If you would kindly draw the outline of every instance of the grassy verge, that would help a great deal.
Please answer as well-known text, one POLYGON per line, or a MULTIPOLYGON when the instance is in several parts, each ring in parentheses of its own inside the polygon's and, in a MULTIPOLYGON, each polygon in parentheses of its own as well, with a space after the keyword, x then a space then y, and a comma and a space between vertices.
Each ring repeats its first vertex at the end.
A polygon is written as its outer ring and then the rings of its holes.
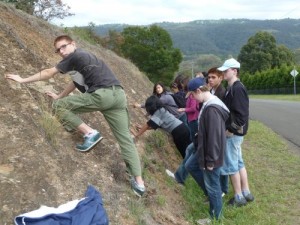
MULTIPOLYGON (((300 165, 300 156, 294 154, 289 151, 287 146, 282 139, 268 128, 256 121, 251 121, 249 131, 244 140, 243 147, 243 155, 248 173, 250 188, 255 197, 255 201, 242 208, 231 208, 226 206, 226 202, 232 197, 232 189, 224 199, 223 215, 222 224, 238 225, 243 224, 247 225, 258 224, 262 225, 277 224, 299 224, 300 218, 300 181, 299 177, 300 165)), ((200 218, 206 218, 208 215, 208 205, 204 203, 204 199, 203 195, 194 181, 190 177, 186 186, 182 192, 189 206, 187 217, 189 221, 193 222, 200 218)))
POLYGON ((296 94, 298 95, 250 95, 250 98, 257 99, 266 99, 281 100, 296 101, 300 101, 300 94, 296 94))

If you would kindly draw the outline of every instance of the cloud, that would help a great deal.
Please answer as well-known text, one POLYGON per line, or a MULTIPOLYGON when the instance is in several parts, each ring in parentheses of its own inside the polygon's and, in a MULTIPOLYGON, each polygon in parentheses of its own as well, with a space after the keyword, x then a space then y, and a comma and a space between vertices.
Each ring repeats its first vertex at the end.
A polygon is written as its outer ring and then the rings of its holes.
POLYGON ((86 0, 82 1, 66 0, 62 1, 71 7, 71 11, 76 16, 68 17, 62 20, 54 20, 54 24, 63 24, 66 26, 84 26, 91 22, 97 24, 104 24, 121 23, 135 25, 146 25, 158 22, 187 22, 195 20, 220 19, 249 18, 247 19, 270 19, 299 18, 300 12, 300 2, 297 0, 251 0, 229 0, 225 1, 219 0, 202 1, 190 0, 86 0))

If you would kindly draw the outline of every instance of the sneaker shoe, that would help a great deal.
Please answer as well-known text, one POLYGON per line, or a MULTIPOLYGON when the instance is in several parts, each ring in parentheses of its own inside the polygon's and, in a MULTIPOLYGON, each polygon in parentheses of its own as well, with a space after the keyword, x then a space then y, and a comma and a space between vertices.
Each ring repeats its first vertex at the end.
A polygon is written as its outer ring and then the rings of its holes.
POLYGON ((138 183, 136 182, 135 178, 133 178, 130 180, 131 186, 131 187, 133 191, 137 196, 142 197, 143 193, 144 195, 145 190, 145 186, 143 185, 136 184, 138 183))
POLYGON ((238 200, 237 201, 234 197, 230 199, 227 204, 230 206, 241 207, 241 206, 245 206, 247 203, 247 201, 244 197, 238 200))
POLYGON ((222 194, 222 198, 227 194, 223 192, 222 194))
POLYGON ((245 198, 247 202, 251 202, 254 201, 254 196, 250 193, 247 195, 243 197, 245 198))
POLYGON ((200 219, 197 221, 195 222, 199 225, 204 225, 211 224, 211 220, 208 218, 204 218, 206 219, 200 219))
POLYGON ((173 174, 170 170, 166 169, 166 171, 167 175, 176 180, 174 173, 173 174))
POLYGON ((166 169, 166 171, 167 175, 171 177, 173 179, 179 184, 183 186, 184 186, 184 183, 183 182, 179 182, 176 177, 175 174, 170 171, 171 170, 166 169))
POLYGON ((99 142, 103 139, 103 138, 97 130, 94 134, 90 135, 84 136, 84 143, 82 144, 77 144, 76 146, 76 150, 83 152, 89 151, 92 148, 99 142))

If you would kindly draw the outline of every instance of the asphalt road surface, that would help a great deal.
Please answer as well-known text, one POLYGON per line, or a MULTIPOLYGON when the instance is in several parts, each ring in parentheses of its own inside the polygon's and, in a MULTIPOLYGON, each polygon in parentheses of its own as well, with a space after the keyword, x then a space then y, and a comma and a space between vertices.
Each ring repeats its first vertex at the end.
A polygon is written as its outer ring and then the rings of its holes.
POLYGON ((272 100, 250 99, 250 119, 257 120, 261 122, 290 142, 300 151, 300 102, 299 102, 272 100))

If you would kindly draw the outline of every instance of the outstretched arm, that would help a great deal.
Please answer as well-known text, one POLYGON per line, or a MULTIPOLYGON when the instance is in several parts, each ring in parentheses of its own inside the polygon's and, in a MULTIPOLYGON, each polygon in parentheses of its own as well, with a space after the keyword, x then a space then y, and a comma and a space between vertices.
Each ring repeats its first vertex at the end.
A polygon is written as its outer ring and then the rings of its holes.
POLYGON ((64 97, 68 95, 73 91, 77 88, 76 87, 74 83, 72 82, 68 84, 63 91, 59 94, 58 95, 53 92, 48 91, 47 93, 46 91, 46 95, 48 95, 48 96, 53 98, 54 99, 59 99, 64 97))
POLYGON ((145 124, 141 127, 137 133, 135 132, 132 134, 136 137, 134 138, 137 138, 142 135, 145 131, 151 129, 151 128, 147 123, 145 124))
POLYGON ((39 72, 33 75, 26 78, 22 78, 21 76, 14 74, 6 74, 6 79, 10 79, 20 83, 27 83, 34 82, 38 81, 47 80, 53 77, 55 74, 59 73, 59 72, 56 67, 51 67, 53 68, 46 69, 39 72))

